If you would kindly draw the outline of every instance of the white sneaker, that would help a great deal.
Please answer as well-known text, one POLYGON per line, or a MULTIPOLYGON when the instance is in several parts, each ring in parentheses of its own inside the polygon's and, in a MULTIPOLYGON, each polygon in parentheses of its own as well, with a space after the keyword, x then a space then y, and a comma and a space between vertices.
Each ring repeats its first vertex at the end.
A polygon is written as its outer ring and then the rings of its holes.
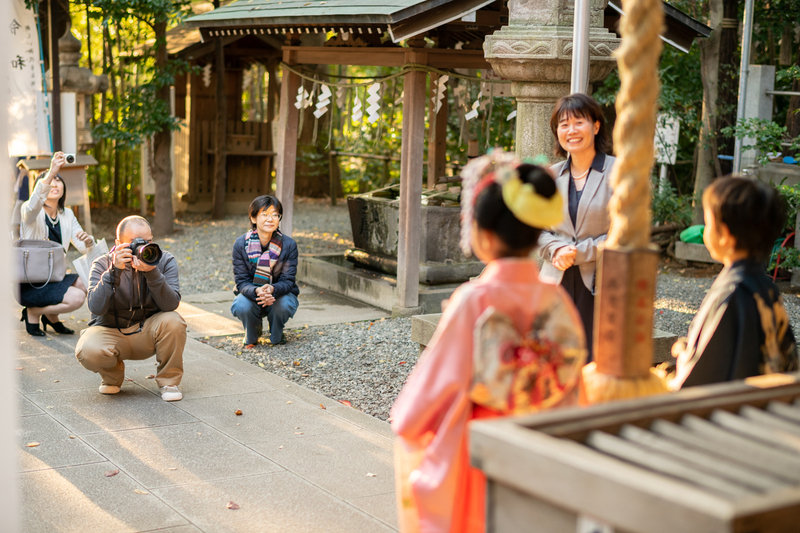
POLYGON ((99 391, 101 394, 105 394, 109 395, 116 394, 120 392, 120 387, 111 385, 101 384, 99 387, 99 391))
POLYGON ((177 386, 165 386, 160 388, 162 400, 167 401, 178 401, 182 399, 182 393, 177 386))

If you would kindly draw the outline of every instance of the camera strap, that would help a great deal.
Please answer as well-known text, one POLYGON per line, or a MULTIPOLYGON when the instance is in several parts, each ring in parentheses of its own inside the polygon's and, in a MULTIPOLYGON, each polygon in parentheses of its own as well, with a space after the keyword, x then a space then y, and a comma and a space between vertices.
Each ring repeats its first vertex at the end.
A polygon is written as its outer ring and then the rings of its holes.
MULTIPOLYGON (((140 321, 138 330, 133 332, 126 333, 121 330, 119 323, 118 312, 115 301, 116 291, 115 268, 112 262, 111 267, 112 297, 112 307, 114 315, 116 328, 124 335, 128 336, 136 334, 142 331, 143 329, 145 319, 144 312, 144 287, 140 285, 139 295, 140 297, 140 304, 139 308, 142 314, 142 317, 140 321)), ((129 325, 130 327, 130 320, 129 325)))

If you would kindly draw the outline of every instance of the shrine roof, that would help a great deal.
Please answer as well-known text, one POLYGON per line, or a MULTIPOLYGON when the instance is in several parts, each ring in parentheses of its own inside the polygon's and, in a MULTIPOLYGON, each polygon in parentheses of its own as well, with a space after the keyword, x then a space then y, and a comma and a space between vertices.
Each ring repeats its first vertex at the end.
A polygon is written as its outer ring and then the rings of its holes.
POLYGON ((395 35, 392 27, 424 14, 432 14, 432 20, 428 29, 457 20, 483 7, 493 4, 495 0, 271 0, 236 0, 207 13, 192 17, 186 21, 191 27, 210 28, 261 28, 287 26, 292 27, 317 27, 324 30, 326 25, 333 31, 337 30, 334 25, 380 26, 379 31, 389 31, 395 42, 407 36, 402 30, 400 35, 395 35))

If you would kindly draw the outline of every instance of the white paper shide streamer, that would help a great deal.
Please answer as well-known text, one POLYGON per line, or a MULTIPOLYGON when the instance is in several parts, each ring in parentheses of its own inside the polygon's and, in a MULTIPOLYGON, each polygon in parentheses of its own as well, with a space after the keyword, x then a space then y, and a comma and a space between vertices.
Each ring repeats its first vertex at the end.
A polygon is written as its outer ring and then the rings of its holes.
POLYGON ((371 105, 366 110, 368 115, 367 117, 370 124, 373 124, 380 119, 380 112, 381 107, 379 103, 381 99, 380 93, 381 85, 380 83, 374 83, 369 87, 368 92, 369 96, 366 101, 371 105))
POLYGON ((310 106, 312 102, 308 91, 301 86, 298 89, 296 101, 294 105, 297 109, 306 108, 310 106))
POLYGON ((472 110, 464 115, 465 119, 468 121, 477 118, 479 113, 478 109, 482 103, 479 97, 472 105, 472 110))
POLYGON ((446 89, 446 84, 450 77, 446 75, 443 75, 438 78, 436 87, 435 94, 432 99, 432 102, 434 106, 434 112, 437 113, 441 110, 443 100, 445 96, 446 89))
POLYGON ((330 89, 327 85, 323 85, 317 99, 316 109, 313 114, 317 119, 324 115, 328 111, 328 107, 332 93, 330 89))
POLYGON ((361 123, 363 115, 362 110, 362 104, 360 96, 356 93, 352 110, 351 118, 354 123, 361 123))

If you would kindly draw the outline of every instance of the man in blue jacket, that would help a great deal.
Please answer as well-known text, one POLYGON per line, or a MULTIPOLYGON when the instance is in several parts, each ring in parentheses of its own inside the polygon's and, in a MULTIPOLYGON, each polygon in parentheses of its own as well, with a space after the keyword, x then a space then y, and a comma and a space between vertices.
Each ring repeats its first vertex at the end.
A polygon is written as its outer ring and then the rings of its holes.
POLYGON ((298 262, 298 250, 294 240, 280 232, 279 225, 282 215, 282 205, 278 199, 269 195, 262 195, 252 201, 249 208, 249 216, 252 228, 236 240, 233 247, 232 260, 236 286, 236 296, 231 308, 232 315, 242 321, 245 332, 245 349, 252 349, 257 345, 262 329, 262 318, 267 317, 270 331, 270 341, 272 345, 285 344, 284 325, 297 312, 299 289, 295 281, 298 262))

